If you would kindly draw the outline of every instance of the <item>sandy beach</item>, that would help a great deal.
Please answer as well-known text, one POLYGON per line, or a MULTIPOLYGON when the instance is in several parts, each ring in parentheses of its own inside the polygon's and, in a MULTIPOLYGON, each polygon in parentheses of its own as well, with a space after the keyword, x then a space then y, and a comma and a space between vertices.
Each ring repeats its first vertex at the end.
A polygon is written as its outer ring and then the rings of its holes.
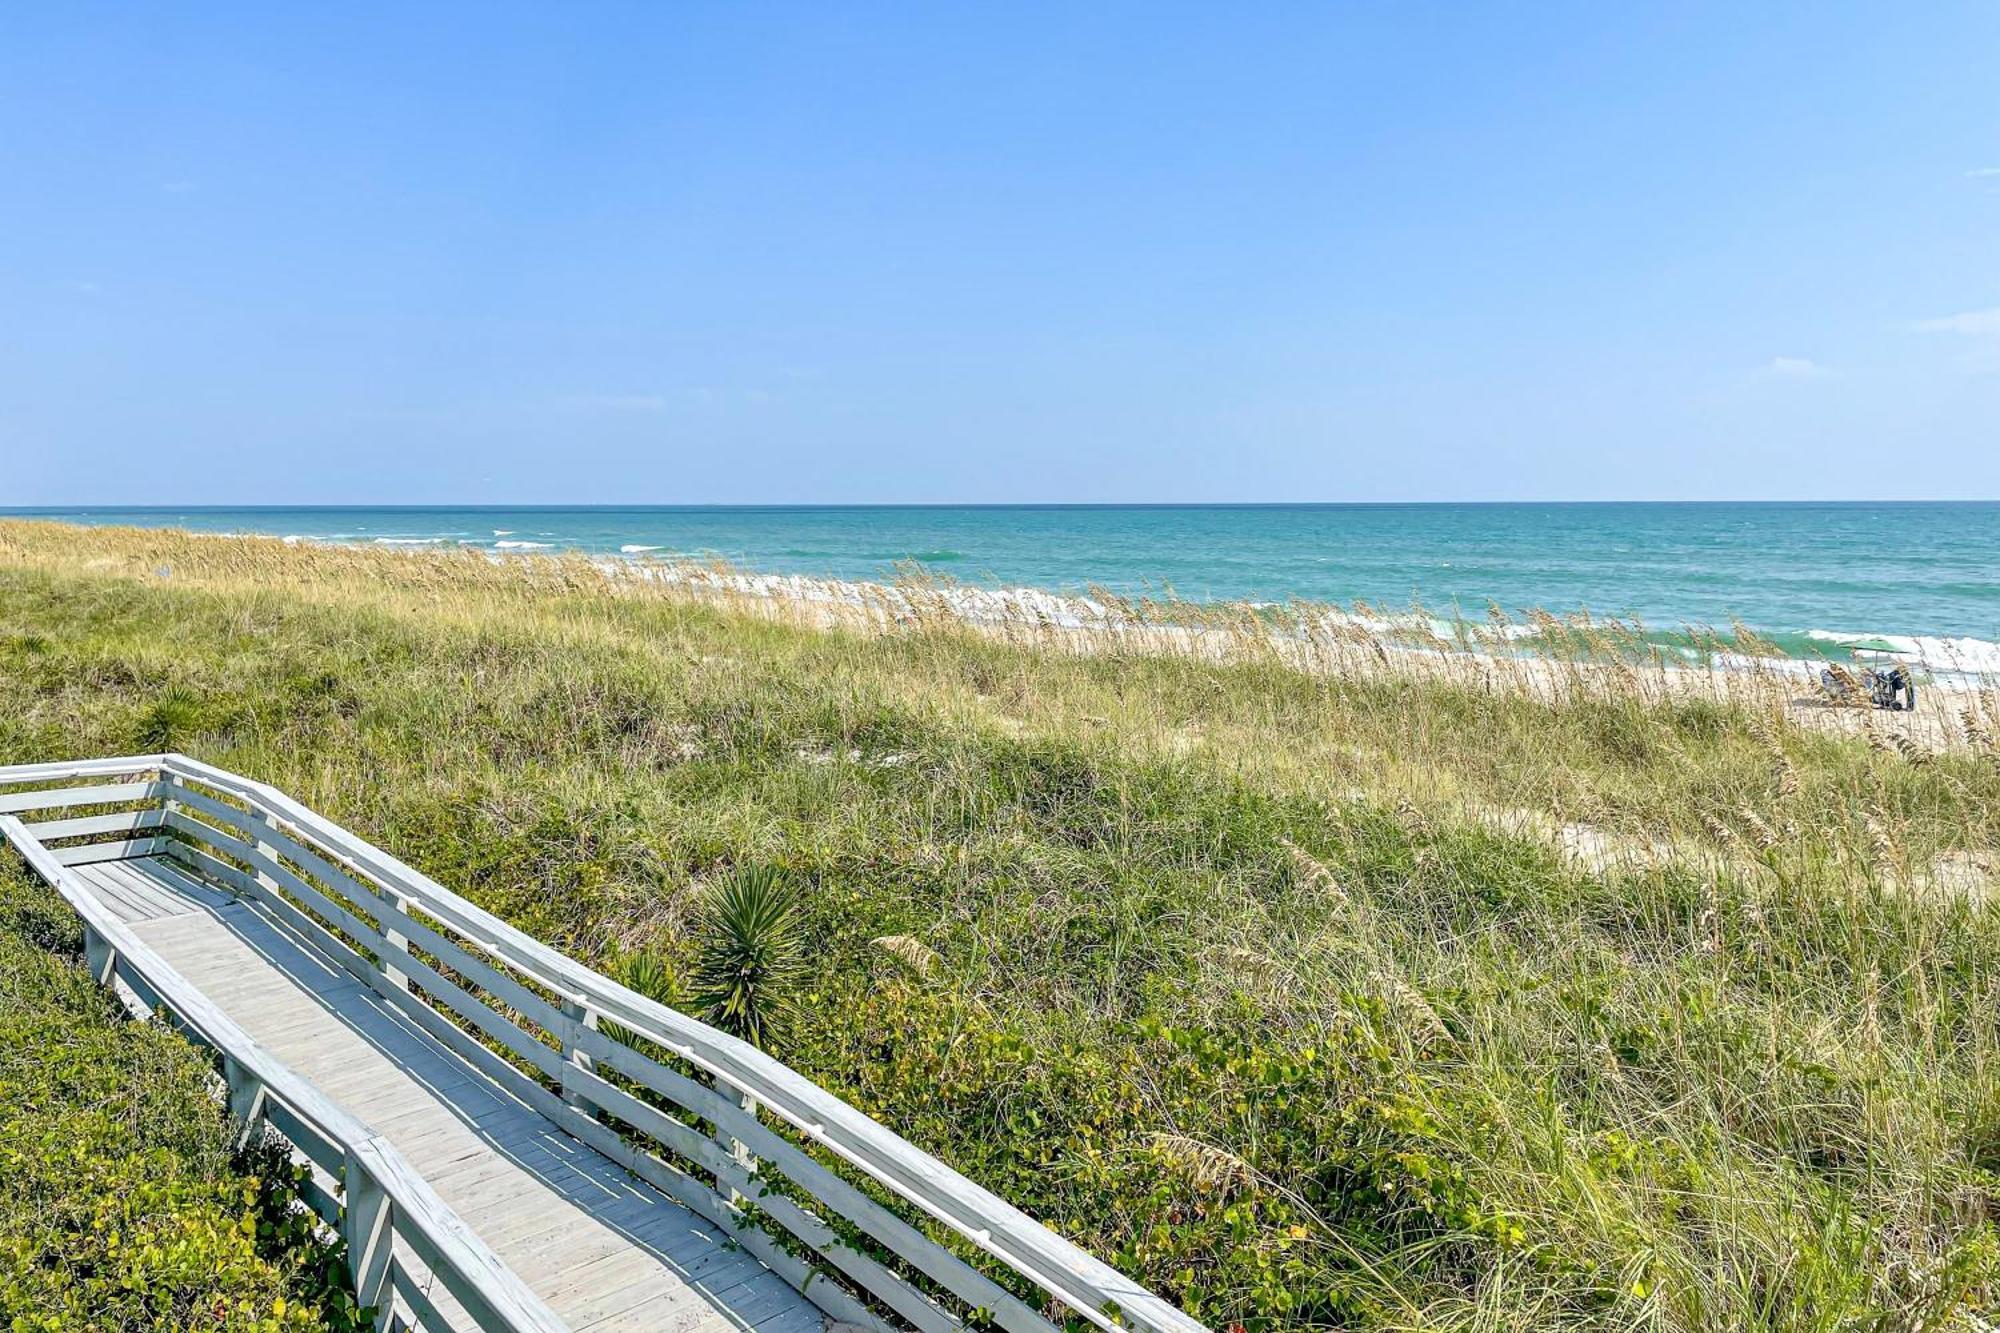
POLYGON ((1034 588, 990 588, 922 576, 887 582, 748 571, 718 563, 662 559, 642 553, 603 558, 543 550, 476 550, 429 544, 337 543, 145 528, 77 528, 45 521, 0 519, 0 559, 55 561, 153 579, 235 578, 266 564, 311 582, 355 578, 406 587, 480 586, 597 596, 684 599, 790 624, 876 635, 957 629, 1009 644, 1067 654, 1176 656, 1217 663, 1268 663, 1307 673, 1443 681, 1473 690, 1518 692, 1539 699, 1710 700, 1743 704, 1829 733, 1874 734, 1879 742, 1939 750, 1971 744, 2000 729, 2000 675, 1954 655, 1950 640, 1935 641, 1942 660, 1926 661, 1915 653, 1888 659, 1913 664, 1921 681, 1915 712, 1891 711, 1833 699, 1818 681, 1827 661, 1786 657, 1774 648, 1746 652, 1726 629, 1694 628, 1699 649, 1659 644, 1630 624, 1535 615, 1527 619, 1447 622, 1425 613, 1298 602, 1284 605, 1123 598, 1104 591, 1071 596, 1034 588))
MULTIPOLYGON (((795 623, 868 632, 899 632, 929 624, 954 624, 1005 642, 1090 654, 1153 653, 1190 656, 1210 661, 1271 661, 1310 673, 1404 675, 1485 690, 1510 689, 1553 702, 1579 697, 1706 698, 1781 712, 1803 725, 1844 734, 1872 733, 1936 750, 1974 743, 2000 721, 2000 673, 1970 665, 1946 643, 1935 662, 1915 653, 1851 659, 1846 669, 1855 679, 1871 663, 1904 662, 1922 679, 1914 711, 1893 711, 1834 696, 1819 679, 1830 662, 1719 649, 1697 654, 1648 645, 1620 624, 1567 624, 1568 633, 1551 633, 1562 622, 1446 623, 1421 614, 1365 613, 1302 603, 1284 607, 1176 602, 1138 602, 1109 596, 1069 596, 1032 588, 984 588, 938 581, 885 583, 750 572, 714 565, 640 559, 591 562, 611 585, 656 587, 795 623)), ((1726 631, 1708 631, 1719 644, 1726 631)))

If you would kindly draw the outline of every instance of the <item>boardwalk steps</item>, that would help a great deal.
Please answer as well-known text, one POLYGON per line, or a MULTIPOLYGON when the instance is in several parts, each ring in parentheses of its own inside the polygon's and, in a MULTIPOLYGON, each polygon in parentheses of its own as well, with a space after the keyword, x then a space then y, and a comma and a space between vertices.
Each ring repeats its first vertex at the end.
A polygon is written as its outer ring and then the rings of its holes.
POLYGON ((0 832, 84 919, 89 967, 137 1008, 157 1014, 218 1054, 231 1111, 244 1125, 280 1135, 313 1170, 308 1202, 345 1236, 357 1291, 389 1328, 500 1330, 752 1328, 803 1333, 828 1320, 875 1330, 987 1327, 1038 1333, 1073 1324, 1203 1333, 1202 1325, 767 1055, 613 982, 515 929, 271 788, 177 754, 0 768, 0 832))

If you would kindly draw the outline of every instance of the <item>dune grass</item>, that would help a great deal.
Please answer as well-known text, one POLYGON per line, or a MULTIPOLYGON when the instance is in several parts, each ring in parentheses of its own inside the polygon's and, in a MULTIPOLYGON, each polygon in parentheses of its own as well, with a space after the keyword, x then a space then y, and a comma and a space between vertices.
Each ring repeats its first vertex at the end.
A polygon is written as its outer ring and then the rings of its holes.
POLYGON ((619 588, 561 561, 512 564, 0 524, 0 760, 176 748, 275 783, 527 929, 608 968, 642 959, 670 992, 697 976, 704 888, 748 865, 777 867, 802 889, 803 975, 778 1055, 1218 1327, 1971 1328, 1994 1310, 2000 1253, 1992 1202, 2000 1160, 2000 914, 1987 896, 2000 830, 2000 771, 1977 703, 1949 750, 1807 730, 1765 696, 1666 692, 1612 675, 1552 696, 1482 676, 1300 671, 1269 657, 1050 649, 927 617, 894 627, 818 628, 710 599, 619 588))

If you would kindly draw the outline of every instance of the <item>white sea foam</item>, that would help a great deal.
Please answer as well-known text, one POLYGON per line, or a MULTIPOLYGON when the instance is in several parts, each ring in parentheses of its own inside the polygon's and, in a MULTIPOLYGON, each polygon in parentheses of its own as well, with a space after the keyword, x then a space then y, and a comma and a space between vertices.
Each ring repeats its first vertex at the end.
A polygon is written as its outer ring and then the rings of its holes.
POLYGON ((1816 629, 1807 632, 1806 637, 1817 642, 1842 645, 1861 639, 1877 639, 1892 646, 1892 651, 1873 655, 1906 657, 1934 670, 1985 674, 2000 673, 2000 643, 1969 637, 1856 634, 1816 629))
MULTIPOLYGON (((1108 606, 1091 597, 1065 595, 1029 587, 983 588, 960 585, 926 586, 919 601, 895 585, 797 575, 723 570, 683 562, 605 562, 599 565, 611 578, 630 576, 759 597, 848 606, 895 619, 912 618, 928 608, 940 607, 969 623, 985 625, 1025 624, 1162 638, 1195 638, 1217 632, 1201 625, 1181 625, 1145 619, 1140 608, 1108 606)), ((1289 634, 1274 621, 1272 633, 1280 639, 1359 630, 1376 636, 1398 651, 1423 653, 1456 647, 1463 631, 1477 653, 1496 641, 1525 644, 1544 632, 1538 624, 1516 623, 1497 626, 1477 621, 1461 625, 1417 613, 1364 615, 1332 607, 1301 607, 1289 634)), ((1980 639, 1891 636, 1882 636, 1924 667, 1932 684, 1952 689, 1981 688, 2000 675, 2000 645, 1980 639)), ((1720 670, 1769 672, 1809 679, 1821 668, 1813 660, 1706 651, 1689 646, 1670 651, 1720 670)), ((1848 640, 1855 636, 1815 630, 1808 637, 1825 642, 1848 640)), ((1261 609, 1267 616, 1281 608, 1267 603, 1261 609)))
MULTIPOLYGON (((1207 628, 1146 619, 1143 609, 1030 587, 985 588, 960 584, 928 585, 916 597, 896 584, 724 569, 666 558, 658 560, 600 560, 597 566, 612 578, 633 577, 759 597, 848 606, 898 620, 941 609, 972 624, 998 626, 1012 623, 1168 638, 1208 634, 1207 628)), ((1287 604, 1265 603, 1252 607, 1270 620, 1280 638, 1363 630, 1406 650, 1423 651, 1423 639, 1440 648, 1457 644, 1462 634, 1479 643, 1528 641, 1543 633, 1535 623, 1495 625, 1476 620, 1464 626, 1416 612, 1363 614, 1332 607, 1300 605, 1292 617, 1283 615, 1287 604)), ((1979 688, 2000 677, 2000 643, 1974 637, 1883 635, 1817 629, 1804 632, 1804 638, 1836 649, 1859 638, 1880 638, 1893 651, 1859 654, 1918 664, 1933 683, 1952 688, 1979 688)), ((1773 671, 1810 678, 1821 666, 1807 658, 1773 659, 1683 647, 1668 650, 1718 669, 1773 671)), ((555 542, 498 539, 491 550, 522 552, 550 549, 555 542)), ((385 548, 441 545, 448 538, 365 538, 385 548)), ((359 533, 322 536, 291 534, 282 538, 287 544, 353 541, 359 533)), ((668 548, 631 542, 618 548, 623 556, 641 556, 668 548)))
MULTIPOLYGON (((1062 594, 1028 586, 986 588, 960 584, 928 585, 921 594, 924 606, 941 605, 953 615, 974 624, 1043 624, 1058 628, 1146 634, 1200 633, 1203 629, 1145 617, 1136 607, 1108 605, 1091 596, 1062 594)), ((706 566, 674 562, 629 564, 600 564, 613 577, 636 570, 640 577, 755 596, 876 609, 897 618, 913 615, 922 608, 898 585, 802 575, 719 570, 706 566)), ((1458 642, 1461 627, 1423 614, 1363 615, 1331 607, 1302 608, 1294 629, 1301 636, 1352 629, 1402 639, 1423 635, 1448 644, 1458 642)), ((1517 624, 1496 628, 1481 622, 1466 627, 1474 638, 1527 639, 1540 632, 1535 625, 1517 624)), ((1268 613, 1279 610, 1283 603, 1251 603, 1249 608, 1268 613)), ((648 548, 624 547, 628 553, 648 548)))

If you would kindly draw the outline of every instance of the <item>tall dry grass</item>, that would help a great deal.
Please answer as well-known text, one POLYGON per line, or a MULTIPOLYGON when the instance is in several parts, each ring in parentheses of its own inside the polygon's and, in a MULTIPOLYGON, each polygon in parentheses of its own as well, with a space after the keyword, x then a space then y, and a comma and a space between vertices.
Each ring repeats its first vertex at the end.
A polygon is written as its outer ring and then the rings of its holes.
POLYGON ((1678 625, 1666 639, 1641 621, 1531 609, 1517 619, 1492 604, 1481 618, 1367 604, 1194 602, 1168 596, 1130 597, 1097 585, 1074 597, 968 588, 910 564, 891 582, 751 574, 716 562, 626 560, 572 553, 497 555, 478 547, 393 548, 296 542, 257 536, 225 537, 173 529, 83 528, 41 521, 0 519, 0 562, 227 585, 277 585, 321 595, 363 592, 445 609, 458 600, 693 603, 794 626, 902 636, 965 632, 1038 652, 1119 658, 1142 654, 1220 664, 1267 664, 1346 678, 1399 677, 1534 698, 1654 704, 1695 696, 1789 717, 1806 726, 1851 733, 1873 732, 1927 748, 1985 747, 2000 728, 2000 684, 1954 668, 1950 690, 1927 690, 1919 714, 1885 713, 1832 699, 1816 681, 1820 663, 1795 661, 1746 626, 1678 625))

